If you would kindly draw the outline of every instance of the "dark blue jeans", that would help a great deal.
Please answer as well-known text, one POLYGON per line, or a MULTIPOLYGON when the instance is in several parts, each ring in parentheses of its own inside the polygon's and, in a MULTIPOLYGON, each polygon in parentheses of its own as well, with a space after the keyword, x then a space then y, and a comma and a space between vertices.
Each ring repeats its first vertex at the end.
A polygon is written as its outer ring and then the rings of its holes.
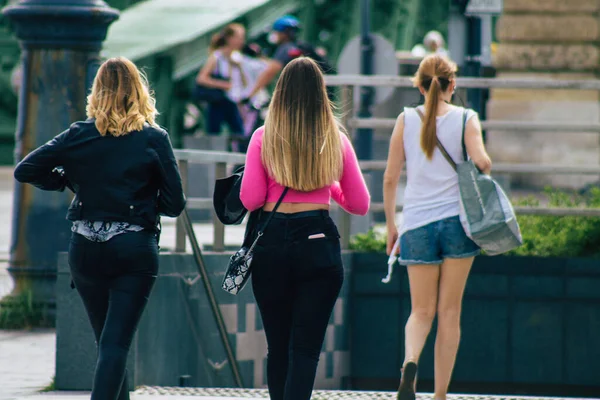
POLYGON ((74 284, 82 299, 95 335, 98 348, 98 355, 91 398, 93 400, 129 400, 129 395, 126 362, 129 349, 158 272, 158 251, 157 234, 149 231, 122 233, 105 242, 93 242, 78 234, 74 233, 71 240, 69 251, 69 263, 74 284))
MULTIPOLYGON (((294 214, 284 214, 276 213, 257 245, 252 263, 252 285, 265 330, 268 348, 267 371, 268 386, 271 400, 310 400, 320 355, 331 314, 343 283, 343 269, 338 231, 327 212, 312 211, 294 214)), ((260 220, 262 224, 269 213, 264 213, 260 220)))
POLYGON ((227 124, 232 134, 242 135, 244 131, 243 122, 239 112, 238 107, 235 103, 228 99, 214 103, 209 103, 207 113, 207 134, 212 135, 217 135, 221 133, 221 128, 223 123, 227 124))

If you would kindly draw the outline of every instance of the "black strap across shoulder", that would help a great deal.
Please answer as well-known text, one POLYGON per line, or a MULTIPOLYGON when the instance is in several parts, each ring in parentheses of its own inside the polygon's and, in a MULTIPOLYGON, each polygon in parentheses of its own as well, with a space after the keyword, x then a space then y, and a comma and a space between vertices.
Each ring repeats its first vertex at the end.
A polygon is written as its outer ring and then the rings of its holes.
POLYGON ((466 162, 468 159, 468 155, 466 147, 465 138, 466 126, 467 122, 468 112, 466 109, 463 112, 462 134, 462 142, 463 160, 466 162))

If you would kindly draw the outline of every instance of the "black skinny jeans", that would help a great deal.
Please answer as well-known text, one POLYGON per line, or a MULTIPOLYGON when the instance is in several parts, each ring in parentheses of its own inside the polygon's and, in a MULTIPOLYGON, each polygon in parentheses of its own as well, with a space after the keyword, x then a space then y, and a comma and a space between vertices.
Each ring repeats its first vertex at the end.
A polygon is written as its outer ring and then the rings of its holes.
MULTIPOLYGON (((268 345, 267 374, 269 391, 271 400, 309 400, 312 392, 318 363, 328 323, 343 282, 343 269, 338 230, 326 211, 312 211, 293 214, 276 213, 257 245, 252 263, 252 284, 255 296, 262 318, 268 345), (308 238, 322 233, 325 237, 308 238)), ((263 224, 269 213, 264 213, 260 220, 263 224)))
POLYGON ((127 355, 138 324, 155 281, 158 269, 158 251, 157 234, 148 231, 122 233, 105 242, 93 242, 76 233, 72 236, 69 251, 69 262, 73 281, 82 299, 94 332, 98 348, 98 355, 91 398, 93 400, 129 400, 129 394, 126 367, 127 355))

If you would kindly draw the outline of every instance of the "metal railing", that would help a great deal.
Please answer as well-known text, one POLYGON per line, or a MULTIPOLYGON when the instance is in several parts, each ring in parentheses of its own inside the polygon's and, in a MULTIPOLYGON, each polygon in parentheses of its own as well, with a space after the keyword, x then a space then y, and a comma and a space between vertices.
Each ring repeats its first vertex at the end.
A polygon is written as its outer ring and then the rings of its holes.
MULTIPOLYGON (((187 195, 189 184, 189 163, 210 164, 215 165, 215 179, 226 177, 228 165, 241 164, 245 163, 245 154, 217 151, 193 150, 175 150, 175 155, 178 161, 184 191, 187 195)), ((213 212, 213 230, 214 238, 213 249, 216 251, 224 251, 225 247, 224 241, 225 233, 225 228, 213 212)), ((187 198, 187 208, 190 210, 213 210, 213 205, 212 198, 187 198)), ((186 247, 186 239, 185 228, 182 221, 177 218, 175 251, 180 252, 184 252, 186 247)))
MULTIPOLYGON (((215 151, 195 150, 176 150, 175 153, 178 160, 185 192, 189 186, 188 171, 189 163, 215 164, 215 178, 217 179, 227 176, 228 166, 243 164, 245 160, 245 155, 240 153, 228 153, 215 151)), ((550 173, 555 174, 600 175, 600 167, 575 167, 554 165, 522 164, 494 164, 494 173, 522 173, 545 174, 550 173)), ((522 215, 571 216, 600 217, 600 209, 578 208, 519 207, 515 207, 516 212, 522 215)), ((213 251, 225 251, 225 227, 213 213, 213 232, 214 238, 213 251)), ((349 247, 351 216, 343 211, 339 223, 339 228, 342 239, 342 247, 346 249, 349 247)), ((212 198, 193 198, 188 198, 188 210, 213 210, 212 198)), ((184 252, 186 248, 186 235, 182 223, 178 219, 177 223, 175 251, 184 252)), ((386 161, 360 161, 361 168, 364 172, 385 170, 386 161)), ((383 202, 373 202, 370 207, 370 212, 383 211, 383 202)), ((400 204, 397 208, 398 213, 403 208, 400 204)), ((337 208, 336 204, 332 204, 332 208, 337 208)))
MULTIPOLYGON (((457 87, 464 89, 482 88, 493 89, 561 90, 583 90, 600 91, 600 80, 574 80, 494 78, 457 78, 457 87)), ((549 132, 590 133, 600 133, 600 123, 579 123, 569 124, 553 122, 512 121, 498 120, 487 120, 482 122, 482 128, 486 130, 518 132, 549 132)), ((401 76, 375 76, 353 75, 327 75, 326 80, 328 86, 338 86, 342 88, 342 104, 350 105, 352 97, 351 93, 354 87, 382 87, 413 88, 412 78, 401 76)), ((356 118, 351 115, 352 107, 346 109, 346 113, 351 113, 345 117, 346 127, 351 128, 387 128, 392 129, 397 119, 391 118, 370 118, 366 119, 356 118)))
MULTIPOLYGON (((409 88, 413 86, 409 77, 389 76, 328 75, 326 79, 328 86, 341 86, 341 103, 344 108, 342 123, 351 130, 355 128, 375 128, 393 129, 396 119, 376 118, 361 119, 353 117, 352 94, 355 87, 366 86, 379 86, 409 88)), ((508 79, 468 78, 457 78, 457 86, 464 88, 474 88, 548 90, 585 90, 600 91, 600 80, 508 79)), ((178 160, 185 192, 189 186, 188 169, 190 163, 210 164, 215 165, 215 179, 227 176, 228 166, 243 164, 245 160, 245 154, 215 151, 195 150, 176 150, 175 153, 178 160)), ((542 131, 564 133, 600 133, 600 124, 568 124, 551 122, 507 121, 482 120, 482 128, 496 132, 521 132, 542 131)), ((528 164, 508 164, 496 163, 493 168, 495 173, 559 174, 564 175, 591 175, 600 176, 600 166, 575 166, 528 164)), ((578 208, 516 207, 515 211, 522 215, 575 216, 600 217, 600 209, 578 208)), ((213 212, 214 251, 225 251, 225 229, 213 212)), ((342 248, 348 248, 350 239, 350 215, 342 211, 339 228, 342 238, 342 248)), ((188 210, 213 210, 212 198, 188 198, 188 210)), ((177 221, 175 251, 185 251, 186 239, 182 223, 177 221)), ((385 170, 386 161, 363 161, 359 164, 364 172, 385 170)), ((370 212, 383 211, 383 203, 371 203, 370 212)), ((396 210, 401 211, 403 206, 398 206, 396 210)))

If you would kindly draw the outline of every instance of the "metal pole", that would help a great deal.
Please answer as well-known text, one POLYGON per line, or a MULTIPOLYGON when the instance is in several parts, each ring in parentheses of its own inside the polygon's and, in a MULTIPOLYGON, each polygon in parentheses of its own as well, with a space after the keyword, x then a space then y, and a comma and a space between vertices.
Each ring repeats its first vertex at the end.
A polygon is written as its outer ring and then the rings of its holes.
MULTIPOLYGON (((186 243, 187 239, 185 231, 185 227, 181 218, 182 217, 178 217, 176 221, 176 235, 175 252, 186 252, 186 243)), ((183 190, 187 197, 188 189, 188 160, 179 160, 179 169, 181 177, 183 190)))
MULTIPOLYGON (((118 11, 109 7, 103 0, 47 0, 43 2, 36 0, 22 0, 3 9, 3 14, 11 23, 22 49, 22 61, 23 80, 20 90, 15 155, 16 161, 69 127, 72 122, 86 118, 85 108, 88 86, 96 72, 99 61, 99 52, 110 24, 118 18, 118 11)), ((31 291, 34 302, 52 318, 55 312, 55 283, 58 252, 67 251, 70 234, 70 225, 65 219, 65 214, 71 199, 70 193, 44 192, 31 186, 15 183, 10 257, 8 270, 15 283, 11 296, 15 296, 26 290, 31 291)))
MULTIPOLYGON (((465 61, 466 76, 477 77, 481 77, 481 41, 482 37, 481 24, 481 19, 477 16, 467 16, 467 55, 465 61)), ((467 92, 468 102, 470 107, 479 113, 482 113, 482 93, 481 89, 469 89, 467 92)))
POLYGON ((461 69, 465 67, 465 59, 467 52, 466 46, 467 44, 466 19, 464 12, 464 8, 456 4, 456 2, 452 2, 449 7, 448 28, 448 50, 451 58, 461 69))
MULTIPOLYGON (((341 87, 341 106, 343 110, 342 124, 347 129, 349 133, 351 133, 348 122, 353 117, 352 113, 354 109, 353 104, 353 87, 345 85, 341 87)), ((340 208, 339 211, 341 215, 340 220, 341 246, 344 251, 350 248, 351 224, 352 219, 351 215, 344 210, 340 208)))
MULTIPOLYGON (((213 251, 219 252, 223 252, 225 249, 225 227, 218 218, 216 214, 213 209, 213 251)), ((215 169, 215 179, 220 179, 226 177, 227 167, 226 163, 221 162, 216 164, 215 169)))
MULTIPOLYGON (((372 75, 373 71, 373 61, 374 47, 370 32, 370 0, 362 0, 361 5, 361 74, 366 75, 372 75)), ((372 139, 373 133, 372 129, 367 129, 363 128, 357 130, 356 142, 355 145, 358 158, 367 160, 372 158, 372 139)), ((361 87, 360 90, 361 95, 360 106, 358 114, 360 118, 368 118, 372 117, 370 109, 373 101, 374 91, 374 87, 361 87)))

